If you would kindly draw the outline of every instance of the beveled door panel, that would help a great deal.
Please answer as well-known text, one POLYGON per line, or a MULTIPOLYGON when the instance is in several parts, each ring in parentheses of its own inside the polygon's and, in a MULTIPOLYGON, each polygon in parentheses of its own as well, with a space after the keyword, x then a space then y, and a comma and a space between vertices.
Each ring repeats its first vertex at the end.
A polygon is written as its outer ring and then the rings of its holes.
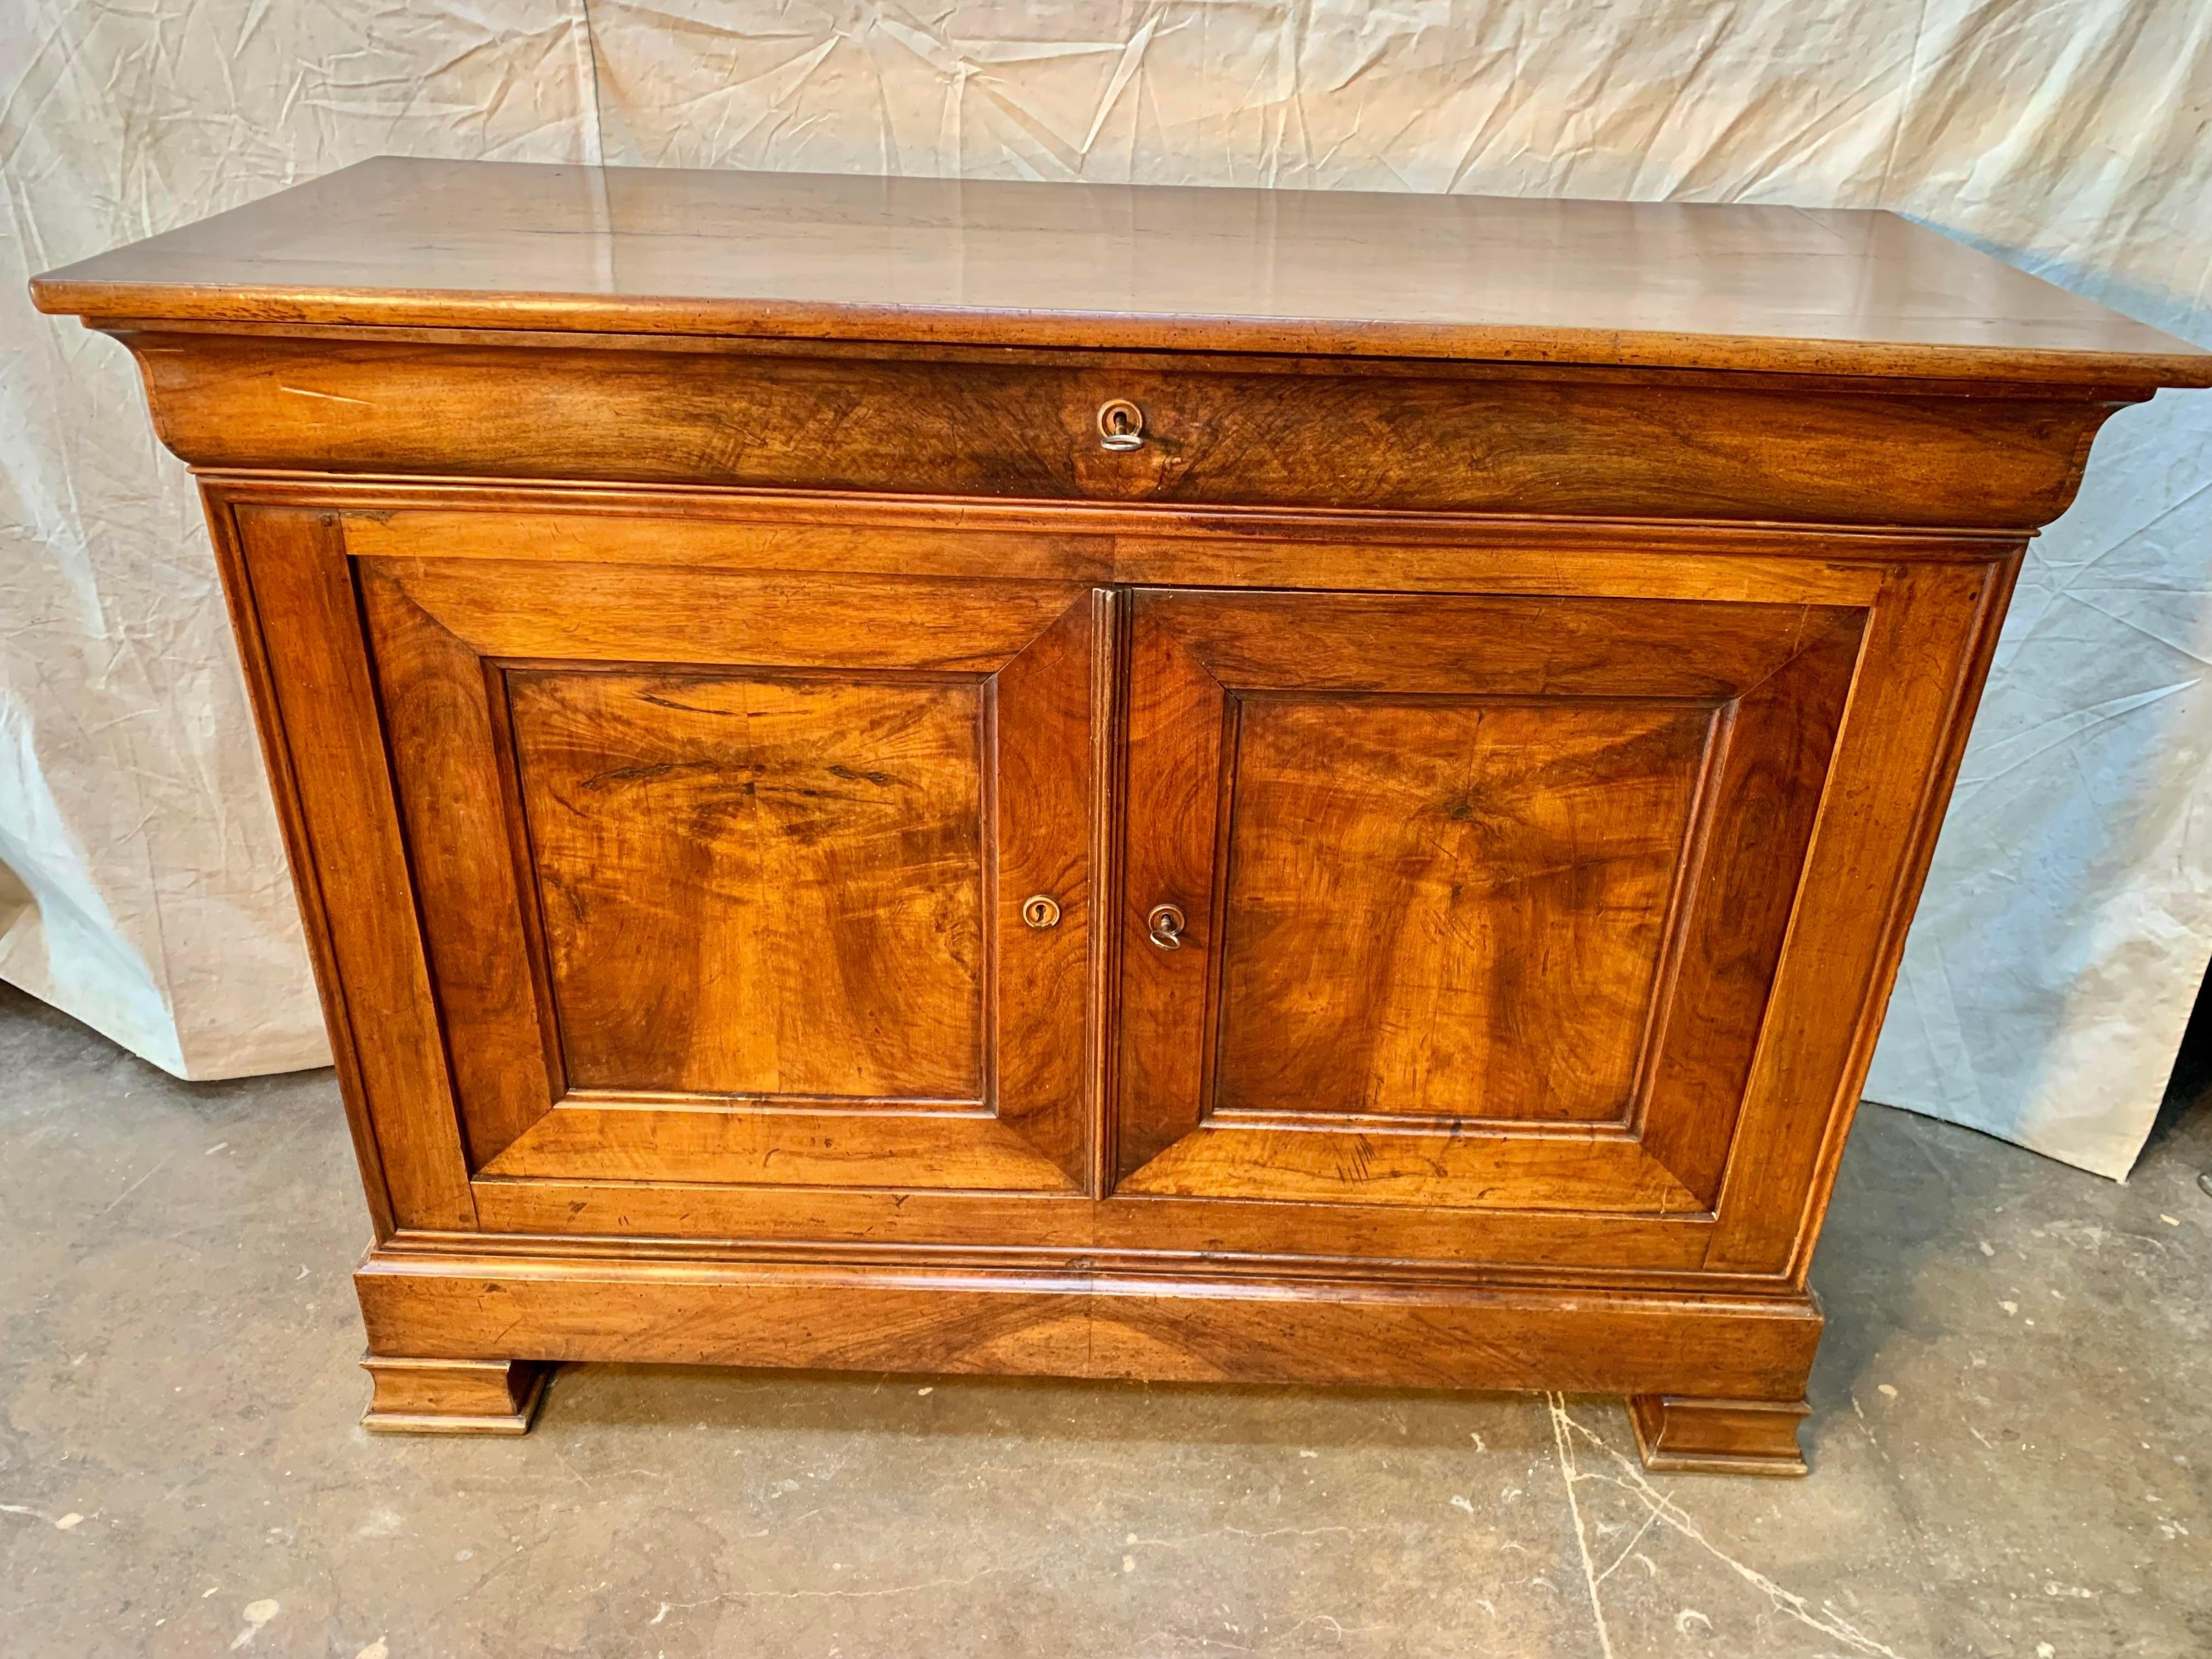
POLYGON ((1146 591, 1134 595, 1130 647, 1117 1168, 1121 1194, 1475 1207, 1697 1212, 1713 1205, 1855 662, 1865 613, 1844 607, 1632 600, 1146 591))
POLYGON ((1088 754, 1094 596, 1077 584, 771 575, 489 560, 362 559, 360 587, 471 1168, 479 1177, 643 1179, 717 1184, 1069 1192, 1083 1181, 1088 1120, 1084 1056, 1090 816, 1088 766, 1040 763, 1040 757, 1088 754), (1023 914, 1036 897, 1051 900, 1050 926, 1023 914))

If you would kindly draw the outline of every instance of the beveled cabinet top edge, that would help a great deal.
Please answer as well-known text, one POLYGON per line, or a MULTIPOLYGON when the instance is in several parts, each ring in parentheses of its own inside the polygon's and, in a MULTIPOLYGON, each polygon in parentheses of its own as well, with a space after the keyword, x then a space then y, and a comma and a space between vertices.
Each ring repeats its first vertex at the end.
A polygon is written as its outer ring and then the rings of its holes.
POLYGON ((1917 375, 2135 389, 2212 386, 2212 355, 1885 212, 1736 204, 1640 204, 1314 191, 1012 182, 377 159, 32 280, 40 310, 102 319, 769 337, 962 345, 1268 353, 1875 376, 1917 375))

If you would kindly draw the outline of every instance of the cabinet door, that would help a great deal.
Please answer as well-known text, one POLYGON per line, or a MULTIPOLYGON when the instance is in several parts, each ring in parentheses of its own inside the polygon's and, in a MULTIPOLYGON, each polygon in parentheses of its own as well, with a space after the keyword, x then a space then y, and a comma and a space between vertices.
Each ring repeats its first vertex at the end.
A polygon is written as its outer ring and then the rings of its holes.
POLYGON ((1089 871, 1092 592, 1073 583, 791 575, 517 559, 357 559, 358 592, 469 1170, 475 1176, 1024 1192, 1076 1190, 1087 1170, 1084 1047, 1089 871))
POLYGON ((1115 1153, 1121 1194, 1682 1214, 1713 1209, 1862 640, 1863 609, 1632 599, 1140 590, 1133 596, 1129 649, 1115 1153))

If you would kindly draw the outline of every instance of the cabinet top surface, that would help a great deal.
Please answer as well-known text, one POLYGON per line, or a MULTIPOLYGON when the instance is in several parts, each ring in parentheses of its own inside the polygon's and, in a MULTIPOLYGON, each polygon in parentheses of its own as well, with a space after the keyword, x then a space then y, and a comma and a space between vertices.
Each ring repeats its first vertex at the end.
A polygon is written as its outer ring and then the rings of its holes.
POLYGON ((378 159, 34 279, 40 308, 95 319, 757 336, 964 344, 1282 352, 2134 385, 2212 386, 2212 355, 1884 212, 1732 204, 1641 204, 1337 191, 1075 185, 378 159))

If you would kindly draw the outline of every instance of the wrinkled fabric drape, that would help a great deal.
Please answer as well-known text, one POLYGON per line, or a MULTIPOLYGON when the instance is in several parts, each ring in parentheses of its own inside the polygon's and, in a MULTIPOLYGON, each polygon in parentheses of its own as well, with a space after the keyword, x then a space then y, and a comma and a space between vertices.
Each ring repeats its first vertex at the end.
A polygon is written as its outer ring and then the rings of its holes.
MULTIPOLYGON (((0 973, 180 1075, 216 1077, 317 1064, 326 1052, 209 552, 184 470, 153 442, 125 353, 28 308, 23 277, 376 153, 878 173, 1891 207, 2198 343, 2212 344, 2212 9, 2196 0, 1635 0, 1573 9, 1534 0, 1281 0, 1263 3, 708 4, 705 0, 389 0, 380 9, 247 0, 17 0, 0 29, 0 973)), ((2212 803, 2203 779, 2212 726, 2212 393, 2168 393, 2107 427, 2078 504, 2032 549, 1869 1085, 1870 1097, 1974 1125, 2106 1175, 2124 1175, 2147 1131, 2212 945, 2212 803)))

